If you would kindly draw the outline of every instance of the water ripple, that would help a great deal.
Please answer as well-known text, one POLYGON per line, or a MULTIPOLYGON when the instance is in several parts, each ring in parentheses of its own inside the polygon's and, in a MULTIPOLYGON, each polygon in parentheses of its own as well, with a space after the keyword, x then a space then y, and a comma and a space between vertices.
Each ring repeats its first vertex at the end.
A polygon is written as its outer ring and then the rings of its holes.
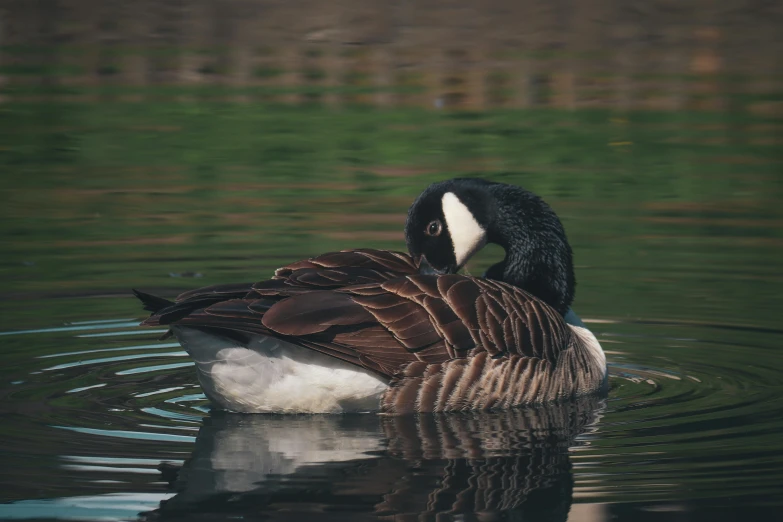
MULTIPOLYGON (((24 456, 41 453, 40 440, 52 440, 49 450, 57 466, 26 473, 15 488, 49 492, 60 499, 16 502, 0 509, 0 517, 14 519, 30 512, 39 517, 57 517, 56 509, 68 509, 73 518, 102 519, 102 502, 118 511, 110 516, 123 520, 137 516, 131 512, 158 510, 161 501, 186 512, 203 499, 238 494, 237 507, 261 491, 300 495, 298 488, 332 488, 342 480, 348 491, 379 491, 385 500, 368 508, 381 515, 402 514, 419 499, 388 493, 419 488, 429 495, 444 478, 493 499, 487 506, 524 505, 527 497, 511 495, 493 480, 499 477, 526 484, 521 491, 531 492, 544 483, 572 490, 573 513, 581 513, 581 504, 610 506, 617 502, 645 502, 668 509, 698 499, 717 499, 767 490, 783 481, 783 458, 778 441, 783 423, 783 357, 772 350, 783 340, 783 334, 678 323, 610 320, 591 321, 608 354, 611 390, 606 401, 589 409, 570 438, 555 428, 553 438, 544 437, 543 427, 573 425, 573 412, 552 424, 554 417, 516 417, 512 414, 418 419, 412 424, 376 416, 272 416, 212 415, 189 358, 172 364, 170 359, 186 357, 175 342, 133 342, 133 336, 147 334, 123 319, 1 334, 29 334, 53 349, 27 361, 6 393, 6 405, 17 404, 17 433, 5 444, 24 456), (188 494, 167 491, 168 473, 175 473, 188 494), (79 498, 86 482, 105 494, 79 498), (538 478, 518 475, 518 469, 537 470, 538 478), (100 330, 95 337, 83 337, 84 329, 100 330), (360 467, 368 476, 351 480, 360 467), (61 492, 62 484, 74 484, 74 490, 61 492), (35 475, 41 483, 26 483, 35 475), (109 352, 118 355, 90 357, 109 352)), ((27 460, 23 466, 52 466, 42 459, 27 460)))

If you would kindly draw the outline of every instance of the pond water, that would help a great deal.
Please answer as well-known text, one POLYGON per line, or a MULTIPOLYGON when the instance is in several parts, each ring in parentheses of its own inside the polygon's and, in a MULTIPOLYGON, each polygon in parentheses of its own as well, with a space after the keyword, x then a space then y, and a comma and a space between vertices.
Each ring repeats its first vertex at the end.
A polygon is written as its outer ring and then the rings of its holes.
MULTIPOLYGON (((48 104, 38 102, 3 106, 1 166, 3 202, 0 313, 0 456, 0 519, 155 520, 366 520, 635 520, 776 520, 783 505, 783 336, 777 313, 783 308, 783 240, 781 120, 732 114, 616 114, 598 111, 557 112, 433 113, 425 111, 262 107, 203 102, 116 104, 48 104), (434 180, 468 174, 521 184, 545 196, 562 218, 575 251, 578 285, 575 307, 608 352, 611 389, 607 397, 546 408, 479 414, 390 418, 374 415, 316 416, 247 416, 210 411, 187 354, 158 331, 136 328, 144 314, 128 290, 133 287, 169 296, 200 285, 267 278, 276 265, 331 250, 362 246, 401 249, 405 211, 417 193, 434 180)), ((477 274, 502 252, 490 247, 467 269, 477 274)))

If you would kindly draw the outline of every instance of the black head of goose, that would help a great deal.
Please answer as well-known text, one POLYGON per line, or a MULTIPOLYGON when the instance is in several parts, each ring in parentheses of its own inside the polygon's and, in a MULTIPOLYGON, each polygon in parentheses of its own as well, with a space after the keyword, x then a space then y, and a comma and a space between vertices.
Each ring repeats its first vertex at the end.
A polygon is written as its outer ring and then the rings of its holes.
POLYGON ((566 324, 564 317, 573 297, 574 282, 571 253, 559 220, 542 200, 518 187, 472 179, 458 179, 432 185, 410 207, 405 236, 412 254, 365 249, 324 254, 279 268, 271 279, 255 283, 218 285, 185 292, 173 302, 136 291, 152 315, 141 324, 149 326, 167 325, 196 363, 197 375, 206 395, 222 409, 244 412, 321 413, 380 410, 391 413, 493 409, 553 401, 593 393, 605 388, 606 359, 595 337, 583 327, 566 324), (506 249, 505 260, 489 269, 486 279, 454 274, 487 242, 496 242, 506 249))
POLYGON ((405 229, 407 245, 412 256, 423 257, 422 271, 436 274, 455 273, 479 250, 487 243, 498 244, 506 250, 505 259, 489 268, 483 277, 504 282, 526 290, 565 316, 574 298, 575 281, 571 250, 563 226, 554 211, 538 196, 520 187, 473 178, 459 178, 430 185, 417 199, 410 208, 405 229))

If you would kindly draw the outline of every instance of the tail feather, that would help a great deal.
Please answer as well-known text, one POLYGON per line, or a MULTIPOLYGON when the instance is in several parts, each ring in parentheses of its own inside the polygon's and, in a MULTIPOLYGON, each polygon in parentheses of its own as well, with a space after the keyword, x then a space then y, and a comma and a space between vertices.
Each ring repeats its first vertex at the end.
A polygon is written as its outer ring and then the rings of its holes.
POLYGON ((174 305, 175 303, 166 299, 139 291, 133 288, 132 290, 135 296, 142 301, 145 310, 152 312, 154 314, 167 307, 174 305))
POLYGON ((195 312, 209 307, 209 306, 226 300, 226 296, 219 294, 192 298, 185 301, 175 302, 156 296, 133 289, 134 294, 142 301, 145 310, 152 312, 151 316, 141 323, 142 326, 156 326, 167 325, 175 323, 195 312))

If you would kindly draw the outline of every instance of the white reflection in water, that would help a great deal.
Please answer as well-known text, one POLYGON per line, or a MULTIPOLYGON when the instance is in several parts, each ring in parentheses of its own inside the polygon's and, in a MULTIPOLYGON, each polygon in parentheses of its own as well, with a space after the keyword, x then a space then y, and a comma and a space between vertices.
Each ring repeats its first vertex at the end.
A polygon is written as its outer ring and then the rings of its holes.
POLYGON ((31 500, 20 501, 7 504, 0 504, 0 519, 11 520, 36 519, 87 520, 96 521, 117 521, 135 519, 137 514, 142 511, 147 511, 155 507, 162 501, 174 495, 170 493, 112 493, 103 495, 68 497, 53 499, 31 500))
POLYGON ((154 357, 178 357, 187 356, 186 352, 183 351, 179 352, 171 352, 153 353, 139 354, 93 359, 83 360, 61 364, 42 369, 44 371, 48 371, 66 369, 81 366, 107 363, 154 357))
POLYGON ((487 521, 508 510, 531 515, 524 520, 565 521, 574 489, 568 448, 594 436, 594 426, 605 404, 597 398, 544 408, 483 414, 431 415, 392 417, 369 415, 323 415, 305 416, 218 414, 206 418, 196 440, 195 449, 183 466, 164 464, 168 479, 178 492, 154 512, 162 519, 209 513, 216 520, 228 515, 240 516, 287 505, 291 498, 301 498, 295 510, 321 509, 332 501, 345 502, 347 494, 360 510, 382 516, 409 514, 493 514, 487 521))
MULTIPOLYGON (((60 327, 37 329, 10 331, 0 332, 0 336, 5 336, 27 334, 38 334, 80 331, 98 330, 114 328, 129 328, 138 326, 138 321, 126 321, 124 320, 120 322, 108 321, 88 324, 82 323, 72 323, 72 325, 60 327)), ((138 330, 135 332, 138 334, 151 332, 153 330, 146 330, 142 331, 138 330)), ((111 333, 100 335, 113 335, 111 333)))
POLYGON ((186 436, 163 433, 140 432, 136 431, 120 430, 108 430, 92 428, 88 428, 61 426, 52 426, 52 427, 86 434, 129 439, 165 441, 176 442, 195 442, 195 437, 186 436))

